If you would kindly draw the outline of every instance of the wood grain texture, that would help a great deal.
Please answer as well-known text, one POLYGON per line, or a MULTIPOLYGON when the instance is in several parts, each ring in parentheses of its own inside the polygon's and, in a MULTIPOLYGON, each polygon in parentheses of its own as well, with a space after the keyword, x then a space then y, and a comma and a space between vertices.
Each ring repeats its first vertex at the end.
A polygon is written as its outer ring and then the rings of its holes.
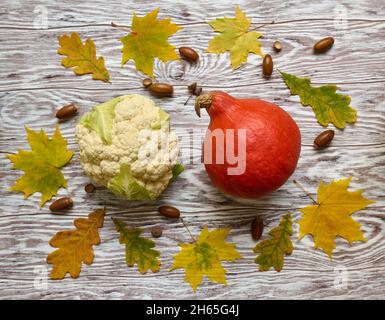
MULTIPOLYGON (((7 34, 2 39, 2 44, 7 50, 2 53, 2 58, 9 62, 0 66, 0 75, 3 79, 1 91, 10 91, 41 88, 68 88, 75 87, 110 90, 141 87, 142 74, 136 72, 132 61, 121 67, 121 43, 119 39, 127 33, 108 26, 93 27, 89 26, 83 28, 75 27, 70 29, 36 30, 28 31, 28 37, 24 37, 24 41, 19 40, 27 30, 2 30, 7 34), (72 71, 63 69, 60 62, 62 57, 56 54, 58 46, 58 36, 64 33, 69 33, 77 31, 83 39, 91 36, 97 47, 97 54, 106 57, 106 66, 110 72, 112 85, 107 86, 101 82, 92 81, 89 76, 74 77, 72 71)), ((300 21, 289 25, 276 23, 262 28, 264 52, 272 54, 276 68, 303 76, 310 76, 315 84, 330 83, 331 81, 343 87, 346 83, 370 82, 369 83, 385 82, 385 71, 378 66, 385 64, 385 56, 383 52, 383 38, 385 27, 385 22, 349 21, 349 32, 335 33, 336 43, 328 55, 312 55, 312 46, 319 38, 329 34, 333 28, 333 22, 315 21, 310 22, 300 21), (272 52, 272 43, 279 38, 284 49, 278 54, 272 52), (288 27, 291 31, 287 37, 288 27), (367 54, 370 46, 370 55, 367 54)), ((206 23, 192 26, 187 26, 172 37, 170 43, 195 47, 202 58, 197 63, 192 65, 184 61, 172 61, 165 64, 157 60, 154 74, 157 81, 167 82, 177 85, 185 85, 198 79, 209 88, 227 88, 243 86, 275 85, 281 81, 277 72, 268 82, 261 75, 261 57, 250 54, 248 63, 235 71, 231 69, 228 54, 217 55, 204 52, 214 34, 206 23), (227 81, 221 85, 218 81, 219 75, 227 81)))
POLYGON ((342 93, 352 96, 352 104, 358 111, 358 122, 337 133, 331 146, 323 151, 315 151, 312 146, 313 139, 323 128, 316 122, 312 110, 301 106, 297 97, 292 97, 276 71, 269 81, 261 77, 261 58, 251 55, 247 64, 232 73, 227 53, 219 56, 203 53, 213 33, 205 22, 221 16, 233 16, 235 7, 232 1, 133 1, 75 1, 8 1, 0 5, 0 145, 0 299, 186 299, 190 298, 217 299, 326 299, 369 298, 382 300, 385 296, 385 213, 385 51, 382 46, 385 35, 385 3, 380 0, 354 1, 239 1, 240 6, 253 20, 253 27, 272 20, 276 23, 262 28, 264 52, 271 52, 271 45, 278 38, 283 44, 282 53, 272 55, 276 67, 299 76, 310 76, 314 84, 337 83, 342 93), (172 124, 179 137, 186 170, 155 203, 131 202, 116 198, 103 188, 87 195, 82 189, 89 180, 81 170, 74 134, 75 123, 79 116, 60 124, 61 129, 75 155, 71 163, 62 170, 69 181, 69 190, 60 189, 59 195, 71 195, 76 205, 64 216, 55 216, 50 213, 47 205, 39 209, 39 195, 33 195, 27 201, 19 194, 6 191, 22 172, 12 170, 5 154, 16 152, 18 148, 28 148, 23 124, 36 130, 42 128, 51 134, 56 126, 55 112, 58 107, 74 100, 80 107, 80 115, 96 104, 122 94, 138 93, 149 95, 141 86, 143 75, 135 72, 132 62, 120 68, 121 45, 118 39, 125 34, 108 26, 112 22, 129 25, 134 10, 140 16, 159 6, 161 17, 168 16, 185 28, 170 39, 175 46, 189 45, 197 49, 201 57, 196 66, 177 60, 166 64, 155 62, 155 79, 176 85, 174 98, 153 99, 171 114, 172 124), (211 186, 200 160, 200 142, 208 122, 206 113, 200 120, 195 116, 192 104, 183 105, 187 95, 186 85, 194 81, 200 82, 205 90, 220 89, 240 97, 257 97, 275 102, 291 114, 300 126, 302 137, 302 155, 297 170, 288 183, 272 195, 256 201, 234 199, 224 195, 211 186), (252 249, 254 245, 249 232, 251 220, 258 214, 263 217, 266 227, 263 238, 285 212, 292 211, 295 222, 301 217, 297 209, 310 203, 307 197, 293 185, 292 179, 297 179, 314 195, 320 179, 328 181, 353 175, 352 189, 365 188, 365 196, 377 202, 353 216, 360 222, 368 242, 349 246, 345 240, 338 239, 333 261, 319 250, 314 250, 311 238, 307 237, 300 241, 294 240, 295 250, 286 260, 283 272, 257 272, 252 249), (244 259, 236 263, 225 263, 229 287, 204 282, 195 296, 187 283, 183 282, 183 271, 167 272, 178 249, 178 242, 189 240, 185 230, 179 222, 167 220, 155 213, 159 204, 171 204, 180 208, 193 233, 198 234, 205 224, 211 228, 232 226, 229 240, 235 242, 244 259), (83 266, 80 278, 49 282, 47 290, 35 288, 36 268, 46 268, 45 258, 52 249, 47 242, 57 231, 71 228, 74 220, 105 204, 108 215, 101 233, 102 243, 95 248, 95 262, 90 266, 83 266), (125 265, 124 252, 109 216, 117 215, 130 225, 144 227, 146 235, 150 236, 149 227, 161 224, 165 229, 163 237, 156 241, 162 263, 160 272, 143 275, 125 265), (103 55, 111 75, 112 85, 93 81, 88 76, 78 77, 60 65, 61 57, 56 54, 58 36, 74 31, 95 41, 98 55, 103 55), (313 42, 327 35, 333 35, 337 41, 331 51, 324 55, 313 55, 311 49, 313 42), (43 4, 48 10, 48 29, 36 29, 34 9, 43 4), (347 276, 347 287, 335 286, 341 267, 347 276), (338 19, 338 12, 343 12, 342 19, 338 19))

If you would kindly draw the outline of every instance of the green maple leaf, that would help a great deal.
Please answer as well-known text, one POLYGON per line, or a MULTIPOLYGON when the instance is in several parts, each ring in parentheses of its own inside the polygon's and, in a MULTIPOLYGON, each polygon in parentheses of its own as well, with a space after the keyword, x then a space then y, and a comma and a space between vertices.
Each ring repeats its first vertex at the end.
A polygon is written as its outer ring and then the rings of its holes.
POLYGON ((237 4, 235 18, 230 18, 226 17, 222 18, 218 18, 208 23, 216 32, 220 32, 221 34, 216 36, 209 42, 209 46, 207 52, 220 54, 230 50, 230 55, 231 65, 233 69, 238 68, 243 62, 247 62, 248 53, 254 53, 263 56, 261 49, 261 45, 258 40, 262 35, 255 31, 248 31, 251 23, 251 20, 247 18, 244 12, 243 13, 237 4))
POLYGON ((284 255, 286 254, 290 255, 293 251, 293 247, 292 242, 290 238, 293 233, 292 224, 292 219, 290 213, 282 217, 278 226, 272 229, 269 233, 269 239, 262 241, 255 246, 254 251, 256 253, 260 253, 254 261, 259 264, 259 271, 268 271, 272 266, 278 272, 282 270, 284 262, 284 255))
POLYGON ((149 239, 144 238, 139 235, 143 232, 140 228, 127 228, 121 220, 114 218, 113 219, 116 229, 120 233, 119 242, 121 244, 125 244, 126 258, 127 266, 132 267, 137 263, 139 271, 144 274, 150 269, 154 272, 159 271, 160 267, 160 262, 157 258, 160 254, 160 252, 151 248, 155 247, 155 242, 149 239))
POLYGON ((330 123, 334 124, 337 128, 341 129, 345 128, 346 123, 354 123, 356 120, 356 110, 349 106, 351 100, 349 96, 336 93, 337 86, 333 85, 325 85, 318 87, 311 86, 311 81, 307 78, 300 78, 290 74, 280 71, 282 77, 288 87, 293 95, 299 95, 301 102, 304 106, 311 106, 319 123, 323 126, 326 126, 330 123))
POLYGON ((230 230, 229 228, 221 229, 216 229, 210 232, 205 226, 195 243, 179 244, 182 249, 174 258, 174 262, 170 271, 181 268, 185 269, 185 281, 188 282, 195 292, 197 288, 201 283, 205 274, 211 282, 221 283, 227 285, 226 272, 222 265, 221 261, 233 261, 242 258, 238 251, 235 248, 235 244, 224 242, 230 230))
POLYGON ((57 194, 57 190, 61 187, 67 187, 67 182, 59 169, 67 164, 73 155, 73 152, 67 150, 67 141, 61 135, 58 125, 52 139, 49 139, 42 128, 38 133, 26 127, 28 141, 32 151, 19 150, 17 154, 10 154, 6 156, 13 162, 13 169, 18 169, 26 172, 23 176, 17 180, 10 190, 24 193, 26 199, 35 192, 41 192, 41 207, 47 201, 57 194))
POLYGON ((120 39, 123 44, 122 54, 122 66, 130 59, 134 60, 136 68, 149 76, 153 77, 154 60, 156 57, 165 62, 172 60, 178 60, 179 58, 175 52, 175 47, 167 42, 168 38, 182 28, 179 26, 171 22, 171 19, 158 20, 157 17, 159 11, 159 7, 144 17, 138 17, 134 12, 131 28, 131 33, 120 39))

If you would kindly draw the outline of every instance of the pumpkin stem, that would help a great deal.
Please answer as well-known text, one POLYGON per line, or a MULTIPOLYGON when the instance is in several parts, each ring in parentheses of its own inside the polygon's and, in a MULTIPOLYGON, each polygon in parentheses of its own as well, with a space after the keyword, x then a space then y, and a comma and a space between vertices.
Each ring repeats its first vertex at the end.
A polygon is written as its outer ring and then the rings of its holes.
POLYGON ((196 98, 195 107, 196 114, 200 117, 200 110, 201 108, 205 108, 206 110, 210 107, 212 103, 212 99, 210 95, 208 94, 202 94, 204 95, 200 95, 196 98))

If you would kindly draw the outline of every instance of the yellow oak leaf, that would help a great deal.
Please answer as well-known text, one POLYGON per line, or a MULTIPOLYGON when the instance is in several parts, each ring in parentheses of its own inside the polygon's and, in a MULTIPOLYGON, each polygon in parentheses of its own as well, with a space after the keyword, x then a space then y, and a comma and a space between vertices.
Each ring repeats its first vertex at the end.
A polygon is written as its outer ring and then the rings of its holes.
POLYGON ((237 4, 235 18, 230 18, 226 17, 222 18, 218 18, 207 23, 217 32, 222 33, 214 37, 209 43, 208 49, 206 51, 210 53, 215 53, 220 54, 230 50, 230 55, 231 65, 233 69, 238 68, 243 62, 247 62, 247 60, 249 53, 254 53, 263 56, 260 43, 258 39, 263 35, 255 31, 248 31, 251 23, 251 20, 247 18, 244 12, 243 13, 237 4))
POLYGON ((58 125, 54 134, 50 140, 42 128, 38 133, 26 127, 28 141, 32 151, 18 150, 18 154, 11 154, 7 155, 13 164, 13 169, 23 170, 25 174, 17 180, 15 184, 9 189, 12 191, 23 192, 26 199, 35 192, 41 192, 41 201, 40 206, 57 194, 57 190, 61 187, 67 188, 67 182, 59 169, 67 164, 73 156, 73 152, 67 150, 67 141, 61 135, 58 125))
POLYGON ((59 248, 51 253, 47 256, 47 264, 53 264, 53 268, 50 275, 51 279, 63 279, 68 272, 72 278, 76 278, 80 275, 81 267, 83 262, 88 265, 92 264, 94 257, 93 246, 100 244, 100 238, 98 229, 102 227, 103 225, 105 213, 104 209, 97 209, 89 214, 87 218, 79 218, 74 220, 75 230, 61 231, 57 233, 50 241, 49 243, 52 247, 59 248))
POLYGON ((153 273, 159 271, 160 266, 160 262, 157 258, 160 254, 160 252, 152 248, 156 246, 155 245, 154 241, 145 238, 140 236, 143 231, 139 228, 127 228, 121 220, 114 218, 113 221, 115 225, 116 229, 120 234, 119 240, 120 244, 125 244, 126 254, 126 262, 129 267, 133 267, 136 262, 138 266, 138 269, 142 274, 146 273, 150 268, 153 273))
POLYGON ((269 238, 257 244, 254 249, 254 253, 260 253, 254 261, 259 264, 259 271, 268 271, 272 266, 278 273, 282 270, 284 262, 284 255, 286 254, 290 255, 293 250, 293 245, 290 237, 293 233, 292 224, 292 219, 290 213, 281 218, 279 225, 271 230, 269 233, 269 238))
POLYGON ((67 57, 62 59, 62 65, 67 68, 72 68, 76 75, 92 74, 92 78, 95 80, 101 80, 105 82, 109 82, 110 77, 105 65, 104 58, 102 57, 96 58, 96 48, 94 42, 90 39, 85 40, 87 41, 83 44, 78 34, 75 32, 70 35, 72 36, 64 35, 58 37, 60 46, 57 52, 61 55, 66 55, 67 57))
POLYGON ((162 20, 157 19, 159 8, 155 9, 155 10, 143 17, 138 17, 134 12, 131 28, 131 33, 120 39, 123 44, 122 53, 122 66, 130 59, 134 60, 136 69, 141 71, 149 76, 153 77, 154 60, 156 57, 165 62, 172 60, 178 60, 179 58, 175 52, 175 47, 167 42, 168 38, 182 28, 179 26, 171 22, 169 18, 162 20))
POLYGON ((300 78, 290 74, 280 71, 280 73, 285 83, 289 89, 292 95, 299 95, 301 104, 305 106, 311 106, 318 121, 323 126, 327 126, 330 122, 340 129, 344 129, 347 123, 352 123, 356 122, 357 116, 357 111, 350 106, 351 98, 347 95, 336 93, 338 88, 334 85, 325 85, 318 87, 312 86, 309 78, 300 78))
POLYGON ((299 239, 303 238, 305 235, 309 234, 313 236, 315 248, 320 248, 331 257, 335 246, 334 240, 338 236, 344 238, 351 244, 355 241, 361 241, 365 242, 366 240, 360 228, 361 224, 351 218, 351 214, 366 207, 366 206, 375 202, 365 198, 362 195, 363 190, 351 191, 347 190, 351 180, 351 176, 350 178, 333 181, 327 186, 321 180, 318 190, 318 195, 317 204, 311 205, 299 210, 305 214, 299 221, 299 239))
POLYGON ((233 261, 242 258, 238 251, 235 248, 235 244, 224 242, 230 230, 229 228, 221 229, 216 229, 210 232, 205 226, 196 242, 184 244, 185 243, 180 243, 181 251, 175 255, 173 265, 170 270, 170 271, 181 268, 185 269, 185 281, 187 281, 195 292, 197 288, 201 283, 203 279, 203 276, 207 276, 210 281, 220 283, 227 285, 226 274, 225 270, 222 265, 221 261, 233 261))

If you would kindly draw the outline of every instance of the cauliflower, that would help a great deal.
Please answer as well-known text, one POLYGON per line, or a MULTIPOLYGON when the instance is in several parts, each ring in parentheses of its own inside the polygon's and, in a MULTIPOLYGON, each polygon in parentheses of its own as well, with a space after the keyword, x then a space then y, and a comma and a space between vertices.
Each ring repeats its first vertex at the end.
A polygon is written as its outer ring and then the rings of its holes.
POLYGON ((183 169, 182 165, 177 163, 179 150, 177 138, 170 128, 170 116, 164 111, 155 105, 153 101, 141 95, 133 94, 118 97, 96 106, 82 117, 76 127, 76 138, 79 146, 81 164, 86 174, 97 184, 105 186, 114 193, 125 197, 131 200, 154 200, 164 191, 171 179, 175 178, 183 169))

